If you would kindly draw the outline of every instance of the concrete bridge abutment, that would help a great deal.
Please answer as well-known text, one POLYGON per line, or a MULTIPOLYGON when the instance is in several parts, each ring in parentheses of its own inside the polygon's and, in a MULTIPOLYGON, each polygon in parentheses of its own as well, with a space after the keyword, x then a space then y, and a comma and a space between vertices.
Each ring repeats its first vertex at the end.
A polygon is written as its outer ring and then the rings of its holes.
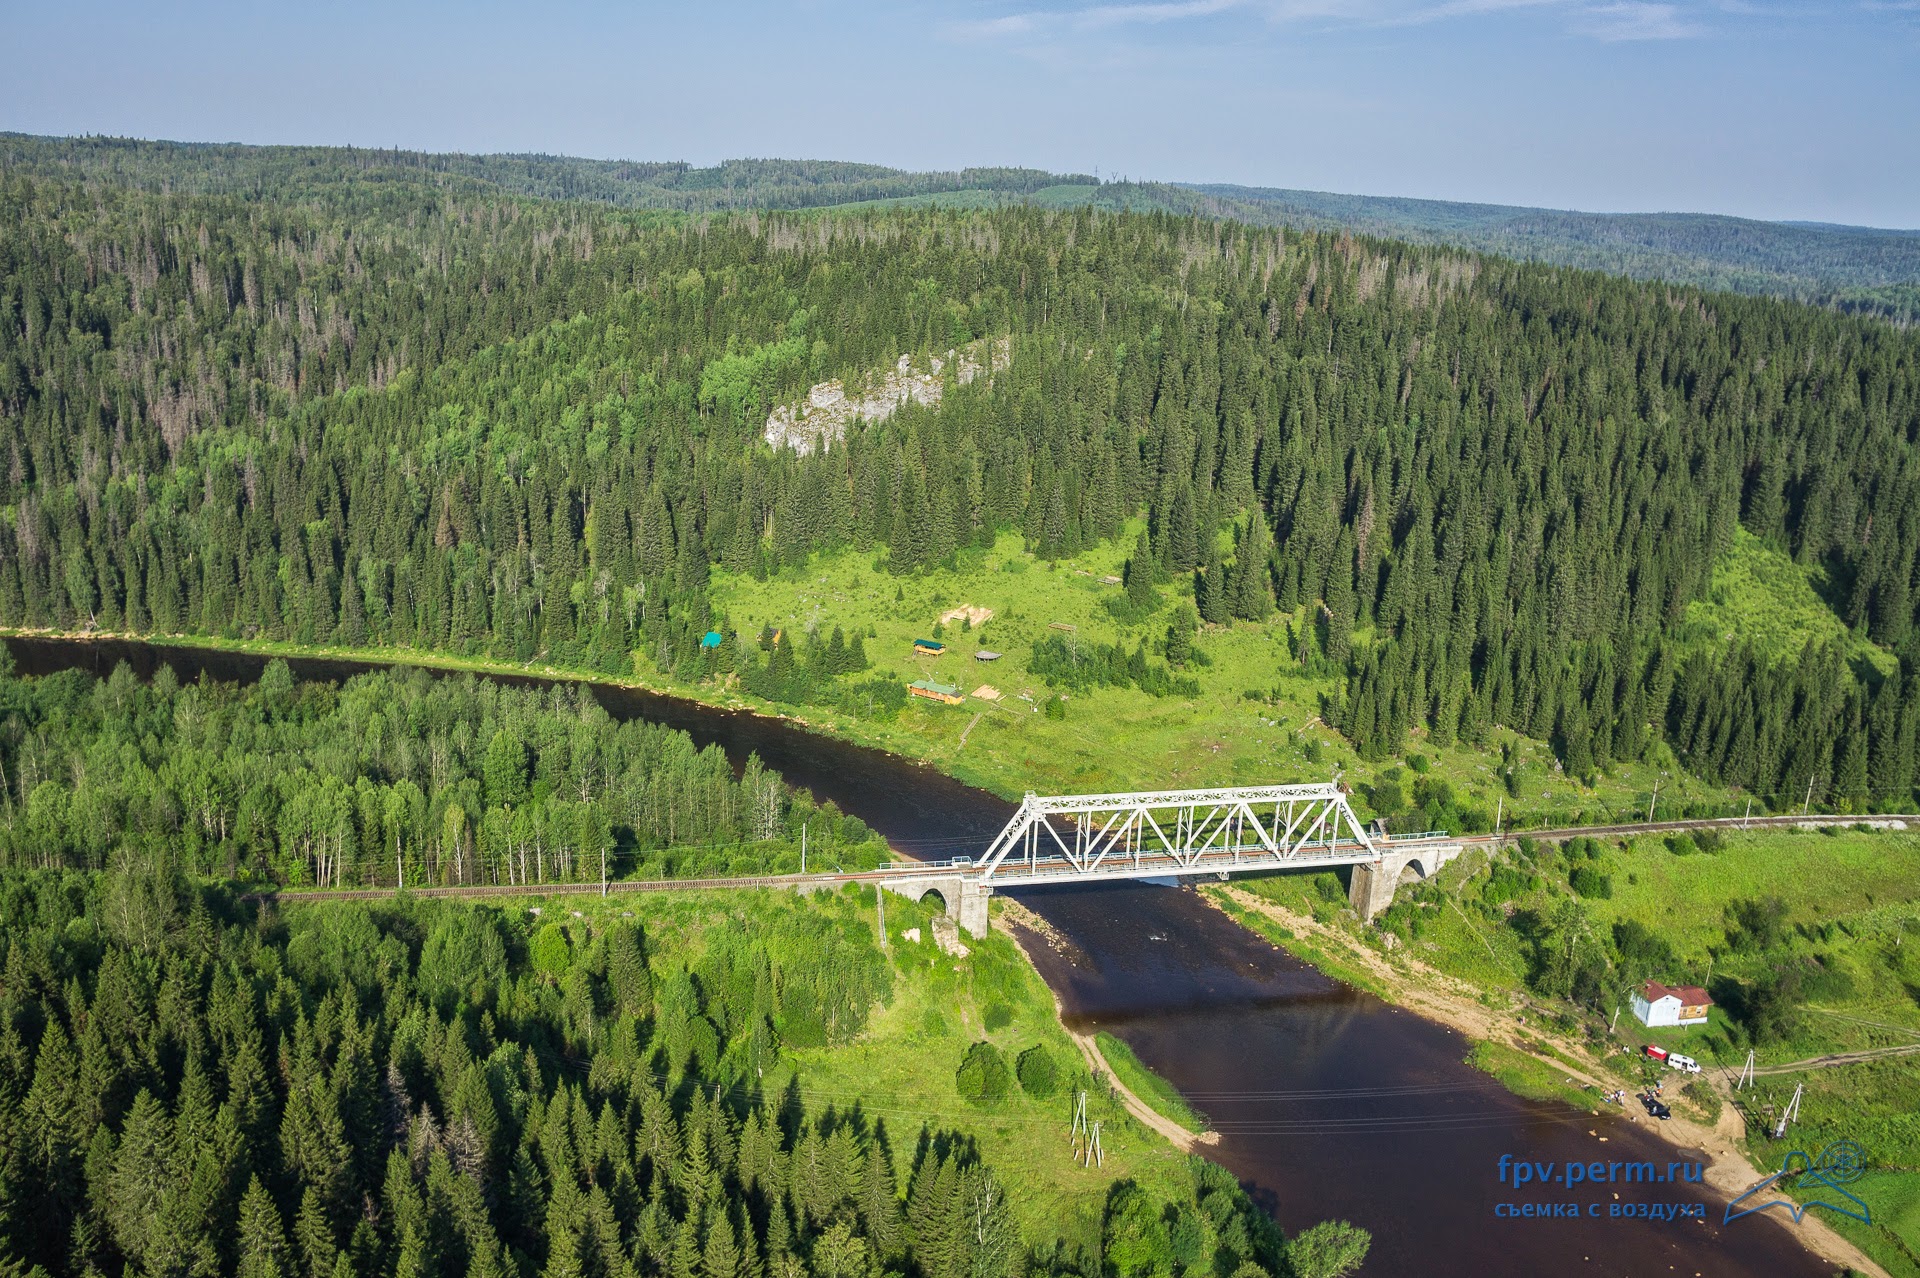
POLYGON ((1411 871, 1419 881, 1429 878, 1443 866, 1461 854, 1460 845, 1430 845, 1385 853, 1373 862, 1354 862, 1351 872, 1349 904, 1363 921, 1369 921, 1388 908, 1404 875, 1411 871))
POLYGON ((938 891, 945 905, 945 913, 967 934, 976 938, 985 936, 990 928, 988 900, 993 890, 969 875, 936 875, 916 874, 910 877, 883 881, 882 888, 919 902, 928 892, 938 891))

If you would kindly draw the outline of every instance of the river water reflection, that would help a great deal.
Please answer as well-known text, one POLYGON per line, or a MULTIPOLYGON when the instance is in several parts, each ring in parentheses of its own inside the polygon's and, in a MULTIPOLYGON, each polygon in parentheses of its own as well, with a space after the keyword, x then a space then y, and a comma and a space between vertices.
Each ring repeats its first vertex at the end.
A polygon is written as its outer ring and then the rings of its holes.
MULTIPOLYGON (((1454 1033, 1319 974, 1208 908, 1189 890, 1123 884, 1029 890, 1020 897, 1067 939, 1060 951, 1036 944, 1034 958, 1073 1022, 1114 1032, 1212 1118, 1223 1138, 1209 1153, 1240 1177, 1289 1232, 1328 1217, 1345 1217, 1372 1230, 1376 1242, 1364 1273, 1398 1275, 1720 1275, 1813 1278, 1831 1273, 1771 1216, 1720 1224, 1723 1199, 1701 1185, 1607 1186, 1517 1191, 1498 1182, 1501 1155, 1531 1162, 1675 1160, 1687 1158, 1624 1120, 1519 1100, 1461 1061, 1468 1045, 1454 1033), (1609 1218, 1617 1201, 1705 1204, 1705 1221, 1609 1218), (1578 1203, 1579 1218, 1503 1220, 1500 1203, 1578 1203)), ((665 722, 726 750, 739 763, 752 750, 793 782, 859 816, 909 856, 940 858, 978 851, 1011 813, 1012 805, 915 763, 807 732, 788 723, 629 689, 594 685, 594 693, 613 715, 665 722)), ((18 672, 31 675, 80 666, 105 674, 123 660, 144 678, 166 663, 183 678, 255 679, 265 657, 114 641, 9 639, 18 672)), ((289 663, 300 678, 339 680, 371 667, 358 661, 296 660, 289 663)))

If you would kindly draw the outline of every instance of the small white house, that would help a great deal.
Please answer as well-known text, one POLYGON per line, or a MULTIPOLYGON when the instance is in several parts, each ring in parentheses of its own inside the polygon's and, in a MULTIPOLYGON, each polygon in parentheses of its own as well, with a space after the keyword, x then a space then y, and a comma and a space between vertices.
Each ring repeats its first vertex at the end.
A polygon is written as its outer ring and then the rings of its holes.
POLYGON ((1703 989, 1691 986, 1667 987, 1656 981, 1649 981, 1631 997, 1633 1012, 1642 1023, 1650 1027, 1686 1026, 1706 1023, 1713 1001, 1703 989))

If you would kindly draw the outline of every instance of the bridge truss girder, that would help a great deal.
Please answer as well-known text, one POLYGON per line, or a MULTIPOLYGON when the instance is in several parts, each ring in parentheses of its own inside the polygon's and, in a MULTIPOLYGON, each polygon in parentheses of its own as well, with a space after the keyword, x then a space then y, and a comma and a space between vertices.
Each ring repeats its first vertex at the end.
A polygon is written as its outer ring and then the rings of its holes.
POLYGON ((1344 863, 1376 859, 1381 855, 1336 782, 1054 797, 1027 794, 1017 812, 991 844, 979 864, 980 883, 1134 877, 1344 863))

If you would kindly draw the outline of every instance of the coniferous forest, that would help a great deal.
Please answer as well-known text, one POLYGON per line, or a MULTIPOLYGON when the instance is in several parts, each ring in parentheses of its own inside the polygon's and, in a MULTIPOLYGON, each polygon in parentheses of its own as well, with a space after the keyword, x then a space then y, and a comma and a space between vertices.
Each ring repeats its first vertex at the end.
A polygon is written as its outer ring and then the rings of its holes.
POLYGON ((387 887, 596 883, 609 879, 789 872, 798 868, 799 827, 806 826, 817 850, 848 868, 870 868, 885 855, 862 823, 791 789, 751 757, 739 777, 717 746, 698 751, 684 732, 641 721, 616 722, 581 688, 522 689, 473 678, 438 679, 418 670, 378 671, 335 685, 295 682, 283 661, 250 688, 205 681, 182 685, 168 669, 144 686, 123 666, 105 681, 74 670, 35 680, 0 675, 0 763, 9 784, 0 802, 0 864, 22 869, 103 868, 152 860, 197 875, 288 885, 387 887))
POLYGON ((793 1049, 827 1049, 854 1039, 902 980, 852 901, 747 898, 658 934, 627 918, 545 921, 526 912, 428 900, 276 906, 181 881, 150 858, 122 873, 8 872, 0 881, 0 1260, 9 1274, 242 1275, 246 1278, 345 1278, 349 1275, 657 1278, 1014 1278, 1034 1274, 1117 1274, 1318 1275, 1345 1271, 1290 1264, 1278 1231, 1221 1168, 1194 1159, 1190 1188, 1166 1202, 1129 1182, 1114 1186, 1093 1248, 1032 1247, 1022 1238, 1001 1179, 964 1133, 940 1126, 890 1124, 853 1106, 808 1106, 796 1075, 763 1083, 793 1049))
POLYGON ((1394 756, 1417 726, 1441 746, 1506 726, 1551 743, 1566 769, 1583 776, 1663 739, 1701 777, 1855 809, 1912 804, 1916 721, 1912 659, 1880 669, 1819 645, 1787 657, 1676 645, 1671 630, 1741 526, 1818 575, 1832 610, 1863 639, 1908 654, 1915 631, 1920 515, 1914 333, 1808 308, 1331 234, 1302 234, 1160 215, 1008 210, 688 215, 516 198, 383 170, 378 181, 319 152, 293 176, 219 194, 9 169, 0 186, 0 624, 423 648, 613 671, 645 665, 687 681, 732 677, 771 696, 897 707, 898 686, 845 694, 851 651, 780 652, 793 638, 736 634, 707 596, 712 569, 765 576, 833 547, 857 547, 906 575, 1015 529, 1040 556, 1070 556, 1145 512, 1154 577, 1198 576, 1200 605, 1226 617, 1306 606, 1312 622, 1291 658, 1341 678, 1322 712, 1368 759, 1394 756), (856 385, 904 352, 935 356, 977 338, 1010 338, 1010 367, 804 456, 760 441, 767 409, 832 376, 856 385))

